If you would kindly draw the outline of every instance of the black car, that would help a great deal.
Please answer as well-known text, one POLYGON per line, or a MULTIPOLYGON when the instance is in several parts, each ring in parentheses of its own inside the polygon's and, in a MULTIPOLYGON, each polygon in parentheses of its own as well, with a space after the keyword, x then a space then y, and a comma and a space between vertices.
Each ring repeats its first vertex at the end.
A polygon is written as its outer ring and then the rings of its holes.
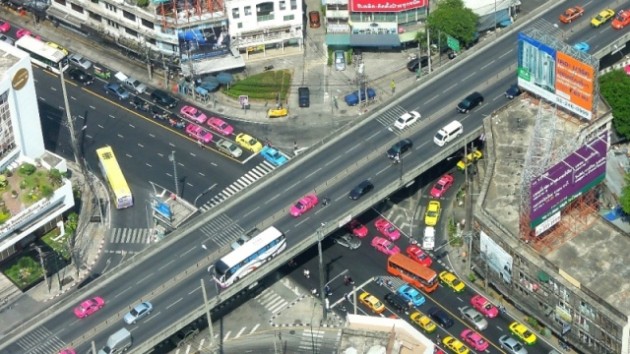
POLYGON ((149 102, 146 101, 138 96, 134 96, 132 100, 130 101, 130 105, 134 107, 136 109, 143 112, 147 112, 150 110, 150 106, 149 102))
POLYGON ((416 72, 419 68, 419 66, 422 67, 427 67, 429 62, 429 58, 427 56, 423 56, 419 58, 415 58, 411 60, 407 63, 407 69, 412 72, 416 72))
POLYGON ((478 92, 473 92, 458 104, 457 109, 460 113, 467 113, 479 105, 483 103, 484 99, 482 95, 478 92))
POLYGON ((68 74, 71 79, 76 81, 84 85, 90 85, 93 83, 94 79, 92 75, 88 74, 82 70, 78 68, 72 68, 68 70, 68 74))
POLYGON ((369 192, 374 188, 373 184, 369 181, 365 180, 362 182, 353 189, 351 190, 349 194, 349 198, 352 200, 357 200, 361 198, 361 197, 369 192))
POLYGON ((443 310, 436 307, 432 307, 428 312, 428 313, 432 320, 444 328, 449 328, 453 326, 454 322, 452 318, 443 310))
POLYGON ((395 309, 400 312, 405 312, 405 313, 409 311, 411 307, 408 300, 404 298, 400 295, 392 292, 386 294, 384 298, 387 303, 395 309))
POLYGON ((520 95, 522 92, 518 85, 517 84, 513 84, 506 90, 505 95, 506 98, 511 100, 520 95))
POLYGON ((403 154, 411 149, 413 145, 412 141, 408 139, 404 139, 392 145, 390 149, 388 149, 387 154, 390 159, 393 159, 397 157, 401 157, 403 154))
POLYGON ((299 107, 309 107, 310 105, 310 91, 308 87, 299 87, 298 90, 298 99, 299 107))
POLYGON ((178 102, 176 98, 172 96, 168 93, 164 91, 156 89, 151 94, 151 99, 156 103, 160 105, 165 107, 172 108, 176 106, 178 102))

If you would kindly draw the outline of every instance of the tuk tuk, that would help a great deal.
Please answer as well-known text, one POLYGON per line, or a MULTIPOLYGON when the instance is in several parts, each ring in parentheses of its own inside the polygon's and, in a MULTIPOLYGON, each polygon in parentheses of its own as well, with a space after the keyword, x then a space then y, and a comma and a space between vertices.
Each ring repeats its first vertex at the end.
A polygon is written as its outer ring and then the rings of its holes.
POLYGON ((94 71, 94 75, 100 78, 105 80, 109 80, 111 76, 111 72, 106 68, 101 66, 95 65, 93 65, 94 71))

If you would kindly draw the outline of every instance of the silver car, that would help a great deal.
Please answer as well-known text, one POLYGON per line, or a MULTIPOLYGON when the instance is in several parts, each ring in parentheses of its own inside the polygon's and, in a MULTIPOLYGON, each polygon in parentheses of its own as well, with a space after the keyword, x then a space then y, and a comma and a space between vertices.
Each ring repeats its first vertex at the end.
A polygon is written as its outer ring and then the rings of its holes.
POLYGON ((469 306, 466 306, 459 308, 460 313, 465 321, 469 322, 471 324, 479 331, 485 330, 488 326, 488 322, 481 313, 469 306))
POLYGON ((139 320, 150 314, 153 308, 152 304, 149 302, 142 302, 134 307, 133 309, 124 316, 124 322, 127 324, 135 324, 139 320))
POLYGON ((242 154, 242 149, 232 142, 224 139, 221 139, 217 141, 216 145, 218 149, 219 150, 235 158, 239 158, 242 154))
POLYGON ((14 45, 14 41, 13 39, 9 37, 4 34, 0 34, 0 42, 4 42, 10 45, 14 45))
POLYGON ((345 70, 346 66, 345 52, 341 50, 338 50, 334 52, 334 56, 333 57, 336 71, 341 71, 345 70))
POLYGON ((355 237, 349 234, 344 234, 342 235, 334 238, 334 242, 338 244, 351 250, 353 250, 358 249, 361 245, 361 241, 355 237))
POLYGON ((501 348, 507 350, 508 353, 513 354, 528 354, 528 353, 524 346, 519 342, 512 337, 508 335, 504 335, 499 338, 499 340, 501 348))
POLYGON ((85 58, 81 55, 77 54, 70 54, 68 57, 69 62, 77 66, 86 70, 90 69, 92 65, 92 62, 85 58))

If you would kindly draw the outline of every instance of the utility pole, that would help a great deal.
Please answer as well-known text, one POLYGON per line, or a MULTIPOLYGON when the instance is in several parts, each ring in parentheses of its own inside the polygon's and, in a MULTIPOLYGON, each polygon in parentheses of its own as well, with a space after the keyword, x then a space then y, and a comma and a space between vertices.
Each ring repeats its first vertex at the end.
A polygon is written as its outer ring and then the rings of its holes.
POLYGON ((428 26, 426 26, 427 47, 428 61, 428 74, 430 74, 432 70, 432 59, 431 55, 430 36, 430 31, 428 26))
POLYGON ((177 171, 175 155, 175 151, 171 151, 173 152, 169 155, 169 162, 170 160, 173 164, 173 170, 175 189, 175 195, 178 196, 179 196, 179 187, 178 182, 177 171))
POLYGON ((77 165, 81 166, 81 162, 79 158, 78 146, 76 138, 74 124, 71 113, 68 98, 67 92, 65 84, 63 67, 60 61, 58 68, 60 72, 59 76, 60 78, 64 103, 64 108, 66 112, 66 116, 68 128, 69 128, 71 145, 75 162, 77 165))
POLYGON ((327 322, 326 294, 325 289, 324 271, 323 268, 323 262, 322 247, 321 245, 323 233, 323 228, 326 224, 322 222, 317 231, 318 244, 319 266, 319 272, 320 294, 321 302, 323 313, 323 320, 327 322))
POLYGON ((214 346, 214 338, 212 322, 211 316, 210 309, 208 305, 208 299, 206 290, 204 282, 202 277, 200 280, 203 297, 204 303, 204 311, 205 311, 208 324, 209 332, 209 341, 210 339, 209 346, 209 347, 212 353, 215 349, 214 346))
POLYGON ((45 281, 47 283, 49 292, 50 292, 51 288, 51 283, 48 278, 47 275, 47 271, 45 267, 44 256, 44 255, 40 247, 36 245, 33 245, 37 252, 38 252, 40 263, 45 281))
POLYGON ((468 248, 467 259, 469 271, 472 271, 472 246, 473 242, 472 231, 472 184, 469 179, 468 170, 469 166, 467 144, 466 142, 464 149, 465 177, 466 194, 465 205, 465 215, 464 236, 468 243, 468 248))

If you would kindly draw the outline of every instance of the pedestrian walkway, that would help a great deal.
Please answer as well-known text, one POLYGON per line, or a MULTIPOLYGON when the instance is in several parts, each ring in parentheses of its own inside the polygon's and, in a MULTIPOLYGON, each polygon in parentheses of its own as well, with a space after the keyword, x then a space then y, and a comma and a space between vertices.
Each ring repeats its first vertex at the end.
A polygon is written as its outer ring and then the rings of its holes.
POLYGON ((264 160, 263 162, 253 168, 219 193, 212 198, 206 203, 200 207, 200 212, 205 212, 215 207, 237 193, 243 190, 255 182, 273 171, 277 167, 264 160))
MULTIPOLYGON (((385 127, 392 127, 397 119, 402 115, 407 112, 403 107, 397 105, 392 107, 382 114, 377 117, 376 120, 385 127)), ((418 124, 419 120, 413 124, 418 124)))
POLYGON ((110 239, 110 243, 119 244, 149 244, 155 241, 152 235, 151 229, 147 228, 114 228, 111 233, 110 239))
POLYGON ((38 327, 27 333, 27 335, 19 339, 16 343, 19 347, 23 349, 23 353, 34 354, 44 354, 57 353, 59 349, 67 346, 67 343, 65 343, 60 339, 49 329, 43 326, 38 326, 38 327))
POLYGON ((320 347, 323 342, 326 331, 318 330, 308 328, 303 330, 300 339, 300 343, 298 348, 300 353, 315 353, 320 352, 317 347, 320 347))
POLYGON ((273 290, 271 288, 267 288, 255 297, 256 301, 261 305, 268 311, 274 314, 280 311, 289 305, 290 301, 288 301, 278 294, 273 290))
POLYGON ((207 223, 200 227, 201 232, 208 237, 208 241, 211 241, 217 244, 219 248, 223 247, 232 243, 241 235, 245 234, 245 230, 233 220, 225 214, 220 214, 207 223))

